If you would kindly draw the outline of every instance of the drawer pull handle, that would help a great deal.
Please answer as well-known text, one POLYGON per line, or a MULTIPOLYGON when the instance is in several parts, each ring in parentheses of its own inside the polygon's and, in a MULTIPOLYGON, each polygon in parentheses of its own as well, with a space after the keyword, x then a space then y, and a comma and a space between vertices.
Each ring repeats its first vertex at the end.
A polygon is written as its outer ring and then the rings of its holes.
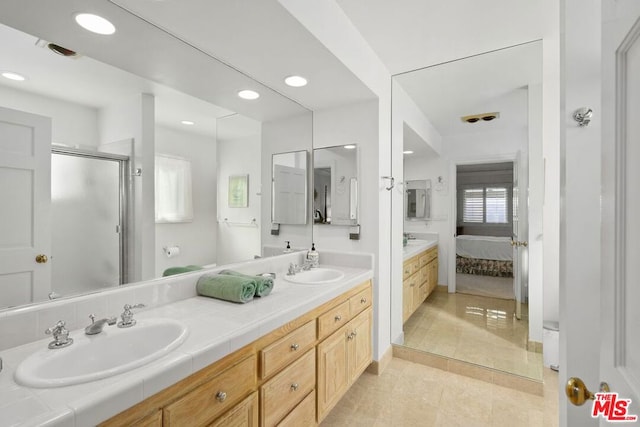
POLYGON ((227 394, 226 393, 222 391, 218 391, 215 397, 216 397, 216 400, 220 401, 218 402, 223 402, 226 400, 227 396, 227 394))
POLYGON ((296 383, 291 384, 291 388, 290 386, 291 391, 297 391, 299 387, 300 386, 296 383))
POLYGON ((367 301, 367 299, 363 297, 360 302, 362 303, 360 304, 365 304, 367 301))
POLYGON ((336 315, 334 319, 337 323, 338 322, 342 320, 342 316, 340 315, 336 315))
POLYGON ((297 351, 299 349, 299 345, 296 343, 297 344, 292 344, 290 347, 292 351, 297 351))

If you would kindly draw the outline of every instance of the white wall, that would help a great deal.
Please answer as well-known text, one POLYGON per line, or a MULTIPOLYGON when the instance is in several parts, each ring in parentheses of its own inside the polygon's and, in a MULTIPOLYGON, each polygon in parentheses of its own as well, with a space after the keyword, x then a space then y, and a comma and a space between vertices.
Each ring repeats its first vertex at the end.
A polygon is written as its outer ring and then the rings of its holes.
POLYGON ((250 259, 257 255, 261 255, 261 227, 270 227, 270 223, 263 223, 261 216, 262 203, 264 203, 261 167, 261 135, 256 135, 230 140, 218 141, 217 145, 218 155, 218 218, 223 221, 226 217, 229 222, 248 224, 255 218, 258 226, 248 226, 218 223, 218 240, 217 261, 218 265, 250 259), (230 175, 249 175, 248 181, 249 185, 248 208, 228 208, 228 180, 230 175))
POLYGON ((99 136, 101 145, 106 146, 111 143, 131 139, 133 142, 130 156, 131 170, 142 169, 142 175, 132 177, 129 211, 130 220, 128 253, 129 265, 127 282, 131 282, 155 278, 155 222, 154 181, 155 101, 153 96, 148 94, 137 94, 128 97, 120 102, 101 109, 99 113, 99 136))
POLYGON ((52 121, 52 142, 64 144, 77 148, 86 148, 95 147, 99 144, 98 127, 98 109, 58 99, 37 95, 0 85, 0 106, 50 117, 52 121))
MULTIPOLYGON (((379 177, 391 175, 391 163, 389 157, 391 150, 391 78, 388 70, 342 10, 335 0, 327 0, 320 2, 309 0, 278 0, 282 5, 341 61, 378 97, 377 122, 377 156, 367 160, 361 159, 363 165, 371 169, 372 177, 377 184, 377 210, 379 214, 377 226, 379 240, 365 251, 374 253, 376 260, 374 283, 374 316, 373 359, 378 360, 390 350, 391 338, 391 275, 392 267, 389 261, 391 257, 391 200, 390 193, 384 189, 386 183, 379 177)), ((401 274, 401 264, 395 275, 401 274)))
POLYGON ((215 138, 164 127, 156 126, 155 133, 155 153, 179 157, 188 160, 191 164, 192 183, 193 221, 184 223, 156 223, 155 228, 155 277, 160 277, 165 269, 176 266, 212 264, 216 262, 216 240, 217 236, 216 209, 216 143, 215 138), (177 257, 168 258, 162 249, 167 246, 179 246, 180 253, 177 257))
POLYGON ((261 245, 266 245, 280 247, 284 250, 286 246, 285 241, 290 241, 292 248, 310 249, 312 243, 311 210, 312 197, 307 197, 307 225, 295 225, 281 224, 278 236, 271 235, 271 206, 272 188, 270 184, 272 180, 272 154, 305 150, 307 158, 307 192, 311 195, 311 167, 312 129, 312 113, 308 113, 275 121, 264 122, 262 126, 261 182, 268 185, 262 185, 261 192, 261 214, 259 220, 261 227, 261 245))
POLYGON ((321 254, 323 249, 370 252, 375 248, 378 237, 378 180, 376 168, 362 166, 378 163, 378 140, 377 135, 378 105, 377 101, 353 104, 332 109, 314 112, 314 149, 349 144, 356 144, 358 148, 358 181, 360 240, 349 240, 349 225, 323 225, 313 224, 313 238, 317 249, 321 254))

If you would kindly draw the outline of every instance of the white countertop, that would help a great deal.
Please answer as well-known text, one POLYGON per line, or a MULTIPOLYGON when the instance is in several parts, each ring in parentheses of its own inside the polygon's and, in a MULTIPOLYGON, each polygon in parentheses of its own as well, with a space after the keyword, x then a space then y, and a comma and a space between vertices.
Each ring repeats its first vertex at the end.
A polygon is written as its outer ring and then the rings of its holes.
POLYGON ((408 241, 407 245, 403 247, 403 260, 406 260, 420 253, 421 252, 431 248, 438 244, 438 240, 430 240, 412 239, 408 241))
MULTIPOLYGON (((373 277, 373 270, 338 266, 328 266, 342 271, 346 275, 337 283, 318 285, 293 284, 281 278, 276 279, 272 293, 268 297, 257 298, 245 304, 238 304, 205 297, 193 297, 136 313, 136 318, 169 318, 181 321, 188 326, 189 334, 185 342, 171 353, 145 366, 108 378, 83 384, 49 389, 26 388, 14 382, 14 372, 21 361, 34 352, 46 347, 51 337, 2 351, 0 356, 4 361, 4 369, 0 374, 0 426, 85 426, 94 425, 113 416, 248 344, 264 335, 373 277)), ((71 337, 83 334, 83 329, 71 331, 71 337)))

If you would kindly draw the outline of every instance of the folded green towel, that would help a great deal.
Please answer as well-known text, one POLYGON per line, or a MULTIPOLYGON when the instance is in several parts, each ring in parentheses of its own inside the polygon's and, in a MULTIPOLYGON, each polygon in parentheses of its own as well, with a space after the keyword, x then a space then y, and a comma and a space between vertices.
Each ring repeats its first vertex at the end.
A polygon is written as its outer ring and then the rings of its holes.
POLYGON ((270 294, 272 290, 274 285, 273 278, 269 277, 247 275, 242 273, 231 270, 222 270, 218 274, 229 275, 239 277, 249 278, 256 281, 256 287, 255 296, 260 297, 266 296, 270 294))
POLYGON ((202 267, 194 265, 186 265, 188 266, 180 267, 171 267, 166 269, 163 273, 163 277, 179 274, 184 273, 200 270, 202 269, 202 267))
POLYGON ((225 300, 240 303, 245 303, 253 299, 256 287, 256 282, 252 277, 247 278, 227 275, 209 274, 205 274, 198 279, 196 289, 198 294, 201 295, 225 300))

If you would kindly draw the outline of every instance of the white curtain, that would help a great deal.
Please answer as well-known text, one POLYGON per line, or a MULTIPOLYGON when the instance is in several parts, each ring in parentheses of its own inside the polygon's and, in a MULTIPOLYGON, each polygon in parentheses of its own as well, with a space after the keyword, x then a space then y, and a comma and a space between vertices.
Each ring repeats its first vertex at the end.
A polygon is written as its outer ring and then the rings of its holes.
POLYGON ((184 159, 163 155, 155 155, 155 216, 156 222, 189 222, 193 220, 192 192, 191 166, 190 162, 184 159))

